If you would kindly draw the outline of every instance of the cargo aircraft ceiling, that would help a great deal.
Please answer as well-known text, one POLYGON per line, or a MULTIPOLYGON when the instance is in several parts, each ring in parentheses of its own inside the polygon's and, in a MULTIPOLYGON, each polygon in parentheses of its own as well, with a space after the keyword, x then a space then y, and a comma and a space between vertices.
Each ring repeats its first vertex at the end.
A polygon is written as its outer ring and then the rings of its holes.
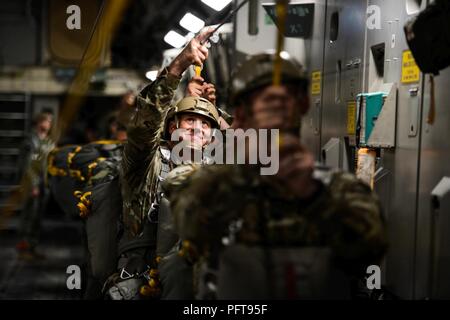
POLYGON ((185 27, 180 26, 180 20, 188 13, 204 21, 209 22, 210 25, 219 23, 228 14, 234 2, 227 1, 223 2, 231 2, 218 12, 200 0, 134 0, 128 10, 120 28, 117 33, 112 48, 113 67, 125 67, 144 69, 161 63, 162 59, 162 51, 173 48, 170 44, 166 43, 164 39, 168 32, 172 30, 185 37, 189 32, 185 27))

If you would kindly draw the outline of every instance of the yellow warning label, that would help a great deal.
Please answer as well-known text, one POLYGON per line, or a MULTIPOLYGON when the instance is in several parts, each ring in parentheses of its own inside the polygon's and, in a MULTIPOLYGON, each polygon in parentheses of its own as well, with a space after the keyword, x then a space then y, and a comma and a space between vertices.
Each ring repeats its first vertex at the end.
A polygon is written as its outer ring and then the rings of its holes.
POLYGON ((315 81, 320 81, 321 79, 321 73, 320 71, 316 71, 312 73, 312 80, 315 81))
POLYGON ((402 65, 402 75, 401 82, 405 84, 419 82, 420 78, 420 70, 416 63, 412 54, 411 51, 407 50, 403 52, 402 65))
POLYGON ((319 71, 314 71, 316 72, 312 72, 311 90, 311 94, 314 95, 320 95, 321 91, 321 72, 319 71))
POLYGON ((312 92, 312 95, 320 95, 321 91, 321 83, 319 82, 313 82, 311 87, 312 89, 311 88, 312 92))
POLYGON ((350 135, 354 135, 356 132, 356 102, 354 101, 349 101, 347 107, 347 134, 350 135))

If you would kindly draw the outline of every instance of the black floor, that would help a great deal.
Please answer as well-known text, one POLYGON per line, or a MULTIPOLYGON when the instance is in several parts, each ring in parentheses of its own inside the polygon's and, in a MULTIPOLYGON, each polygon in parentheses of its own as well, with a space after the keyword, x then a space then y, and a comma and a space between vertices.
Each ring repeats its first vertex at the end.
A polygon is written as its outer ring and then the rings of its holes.
POLYGON ((44 299, 57 300, 81 299, 81 290, 68 290, 66 282, 69 275, 66 271, 68 266, 75 265, 82 266, 83 258, 83 252, 81 244, 81 222, 64 218, 63 216, 48 216, 43 218, 41 241, 38 251, 45 255, 46 259, 38 261, 25 261, 18 259, 15 246, 18 241, 19 218, 15 216, 9 220, 5 229, 0 231, 0 300, 9 299, 15 299, 40 300, 44 299))

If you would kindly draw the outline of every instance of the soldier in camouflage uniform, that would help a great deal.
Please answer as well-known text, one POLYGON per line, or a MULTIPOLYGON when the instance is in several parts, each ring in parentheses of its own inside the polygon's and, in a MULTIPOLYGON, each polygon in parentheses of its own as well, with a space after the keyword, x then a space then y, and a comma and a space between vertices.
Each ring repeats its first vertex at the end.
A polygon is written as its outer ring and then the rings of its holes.
POLYGON ((350 278, 363 276, 368 266, 380 263, 386 249, 386 236, 378 198, 369 187, 351 174, 315 168, 313 157, 300 142, 298 134, 301 117, 309 108, 307 78, 301 66, 291 59, 283 59, 281 64, 282 86, 272 85, 274 55, 266 53, 254 56, 239 66, 233 77, 232 88, 232 104, 235 108, 233 126, 237 128, 280 129, 280 156, 278 173, 272 176, 261 176, 258 165, 214 165, 201 168, 188 177, 178 188, 171 192, 170 199, 177 230, 183 240, 179 254, 196 270, 191 277, 191 283, 198 298, 247 299, 291 298, 296 299, 339 299, 350 297, 350 278))
POLYGON ((190 142, 193 149, 202 149, 208 142, 209 130, 218 127, 219 115, 216 107, 207 100, 200 97, 186 97, 172 107, 172 101, 183 73, 191 64, 202 65, 208 55, 208 49, 200 43, 210 34, 208 30, 194 38, 172 62, 169 66, 162 71, 154 82, 145 88, 136 99, 137 111, 128 128, 128 142, 124 147, 121 172, 121 183, 123 202, 123 233, 119 245, 119 253, 118 272, 108 279, 109 295, 112 299, 135 299, 142 295, 150 295, 148 286, 142 287, 143 279, 153 276, 153 268, 156 260, 155 251, 160 207, 164 206, 164 201, 161 183, 165 177, 175 166, 171 160, 170 151, 174 144, 169 140, 172 132, 179 128, 183 129, 182 140, 190 142))
POLYGON ((20 232, 22 239, 16 246, 20 259, 30 260, 44 257, 35 250, 39 240, 41 219, 48 195, 46 183, 47 161, 48 155, 54 147, 54 142, 50 139, 49 134, 52 127, 53 115, 47 112, 42 112, 37 115, 33 121, 33 130, 30 136, 26 138, 22 147, 20 160, 23 162, 19 165, 23 173, 22 181, 21 183, 25 197, 25 204, 22 211, 21 228, 20 232))

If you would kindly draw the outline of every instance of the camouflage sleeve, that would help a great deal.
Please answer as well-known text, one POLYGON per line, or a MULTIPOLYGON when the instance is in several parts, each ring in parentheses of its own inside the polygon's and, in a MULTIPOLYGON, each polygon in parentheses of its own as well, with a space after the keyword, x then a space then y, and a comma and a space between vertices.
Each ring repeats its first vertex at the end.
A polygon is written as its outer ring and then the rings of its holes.
POLYGON ((167 69, 165 69, 156 80, 141 91, 136 100, 137 111, 130 123, 127 131, 128 135, 128 141, 124 149, 122 165, 123 174, 129 185, 132 187, 142 182, 142 178, 158 147, 161 134, 163 127, 163 121, 165 113, 170 106, 175 92, 179 84, 180 79, 168 73, 167 69))
POLYGON ((330 241, 336 255, 337 262, 342 265, 343 269, 353 274, 358 274, 365 273, 366 269, 369 265, 380 263, 387 249, 387 237, 380 203, 378 198, 374 192, 366 184, 359 180, 352 174, 339 174, 331 181, 330 190, 334 201, 334 206, 333 214, 331 218, 329 228, 338 232, 330 232, 330 241))

